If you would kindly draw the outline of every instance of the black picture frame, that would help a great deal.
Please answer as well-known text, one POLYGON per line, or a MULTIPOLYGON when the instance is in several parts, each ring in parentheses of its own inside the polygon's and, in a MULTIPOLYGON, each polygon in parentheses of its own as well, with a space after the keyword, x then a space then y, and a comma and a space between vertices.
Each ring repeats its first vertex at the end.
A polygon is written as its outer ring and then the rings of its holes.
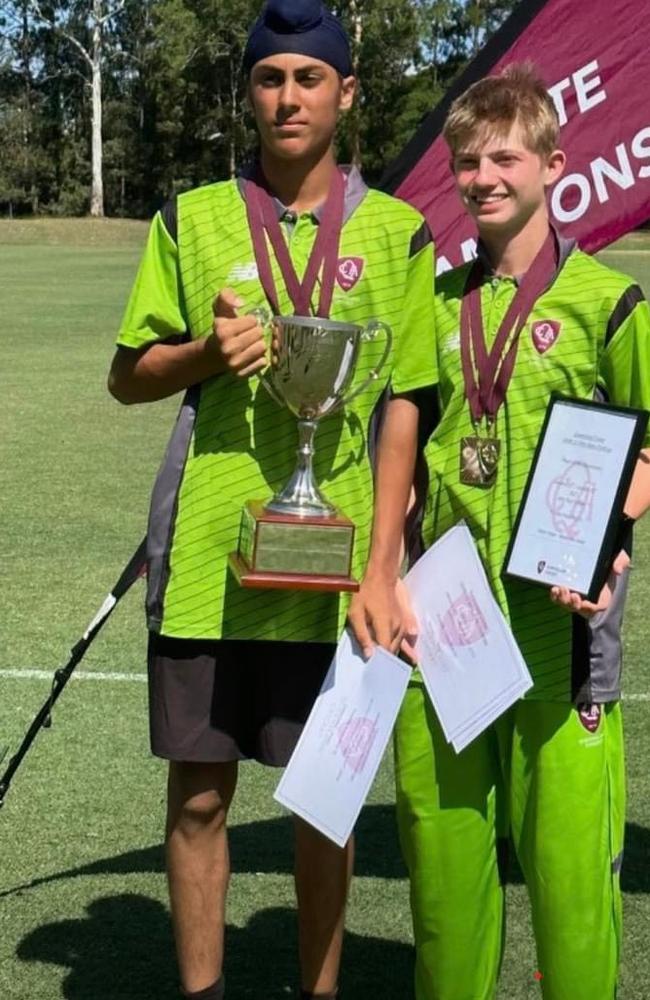
POLYGON ((596 602, 611 570, 612 561, 621 545, 621 528, 624 507, 638 457, 643 445, 650 415, 647 411, 590 400, 580 399, 554 392, 551 395, 530 470, 515 521, 501 572, 504 578, 523 580, 549 589, 563 581, 549 582, 532 573, 528 575, 516 573, 509 569, 515 549, 519 543, 518 535, 544 450, 547 445, 546 439, 549 425, 556 406, 569 407, 582 411, 587 422, 591 411, 608 412, 626 417, 635 423, 626 454, 622 463, 619 479, 614 491, 614 499, 604 533, 594 544, 598 550, 589 587, 576 592, 591 602, 596 602))

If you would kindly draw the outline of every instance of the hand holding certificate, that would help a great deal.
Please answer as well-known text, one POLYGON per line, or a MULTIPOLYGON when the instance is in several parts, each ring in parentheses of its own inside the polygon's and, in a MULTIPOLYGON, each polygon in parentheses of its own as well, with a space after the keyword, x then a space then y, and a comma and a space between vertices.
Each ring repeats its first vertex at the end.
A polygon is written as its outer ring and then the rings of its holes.
POLYGON ((623 508, 648 421, 648 414, 642 411, 555 396, 551 400, 505 561, 504 570, 507 575, 550 586, 562 586, 595 602, 610 572, 612 561, 620 549, 623 508))
MULTIPOLYGON (((532 681, 511 632, 493 596, 469 530, 462 523, 449 531, 416 563, 404 581, 420 626, 416 648, 420 670, 446 737, 458 753, 532 686, 532 681)), ((342 847, 347 842, 372 784, 392 730, 411 675, 411 667, 378 646, 367 662, 355 640, 346 631, 339 643, 332 665, 294 752, 275 793, 275 799, 342 847)))
POLYGON ((346 631, 340 640, 333 662, 298 743, 275 793, 275 799, 343 848, 349 838, 378 769, 409 681, 411 668, 391 654, 378 647, 367 662, 354 641, 346 631))

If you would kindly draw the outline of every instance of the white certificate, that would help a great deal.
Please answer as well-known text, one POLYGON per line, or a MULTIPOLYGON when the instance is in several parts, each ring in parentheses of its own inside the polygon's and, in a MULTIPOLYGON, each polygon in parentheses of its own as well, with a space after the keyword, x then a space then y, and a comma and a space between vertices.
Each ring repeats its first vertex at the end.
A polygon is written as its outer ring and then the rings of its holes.
POLYGON ((616 542, 617 529, 647 421, 647 413, 557 397, 551 401, 505 563, 506 574, 547 585, 564 585, 595 600, 606 578, 616 542))
POLYGON ((350 836, 378 769, 392 730, 411 675, 411 667, 379 647, 366 663, 354 639, 346 631, 339 643, 333 662, 292 756, 273 797, 287 808, 304 819, 342 848, 350 836))
POLYGON ((416 650, 420 671, 446 738, 459 751, 496 719, 532 686, 532 680, 509 627, 492 593, 470 532, 463 522, 450 530, 425 553, 406 576, 405 581, 419 626, 416 650))

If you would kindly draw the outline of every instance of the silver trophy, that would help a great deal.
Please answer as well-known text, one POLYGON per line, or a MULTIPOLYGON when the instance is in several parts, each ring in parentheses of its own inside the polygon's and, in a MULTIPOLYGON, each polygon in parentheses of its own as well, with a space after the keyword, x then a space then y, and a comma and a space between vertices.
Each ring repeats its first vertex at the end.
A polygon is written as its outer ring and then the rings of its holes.
MULTIPOLYGON (((288 587, 302 589, 358 589, 350 574, 354 529, 353 523, 323 496, 315 480, 313 469, 314 438, 320 420, 347 405, 377 379, 388 359, 392 346, 392 332, 384 322, 374 320, 364 327, 315 317, 281 316, 271 320, 273 334, 272 363, 261 377, 262 383, 279 405, 288 408, 298 421, 298 444, 296 468, 287 484, 268 502, 250 501, 244 510, 238 552, 231 555, 231 564, 240 583, 246 586, 288 587), (374 341, 380 333, 385 337, 384 350, 380 359, 360 385, 350 389, 364 342, 374 341)), ((269 320, 258 311, 259 321, 269 320)))
POLYGON ((392 333, 387 325, 375 320, 364 327, 317 318, 289 316, 274 318, 274 364, 261 380, 277 403, 287 407, 297 419, 299 443, 296 468, 288 483, 266 506, 266 511, 294 516, 332 517, 337 509, 324 497, 316 484, 313 471, 314 438, 320 419, 347 405, 377 379, 388 358, 392 345, 392 333), (348 393, 363 342, 374 340, 380 331, 385 332, 386 342, 382 358, 361 385, 348 393))

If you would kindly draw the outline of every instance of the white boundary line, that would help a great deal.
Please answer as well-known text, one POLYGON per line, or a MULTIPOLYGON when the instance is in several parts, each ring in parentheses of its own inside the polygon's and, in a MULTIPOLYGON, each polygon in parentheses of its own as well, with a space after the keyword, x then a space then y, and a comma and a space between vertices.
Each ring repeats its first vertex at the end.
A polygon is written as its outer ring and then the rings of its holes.
MULTIPOLYGON (((146 683, 148 676, 144 673, 122 672, 109 672, 77 671, 72 674, 71 680, 112 682, 125 683, 146 683)), ((41 680, 53 680, 54 671, 47 671, 36 669, 0 669, 0 679, 41 680)), ((623 700, 629 702, 650 702, 650 692, 623 694, 623 700)))
MULTIPOLYGON (((72 674, 71 679, 76 680, 131 682, 142 683, 148 681, 145 673, 77 671, 72 674)), ((0 669, 0 678, 15 679, 23 679, 54 680, 54 670, 48 671, 33 669, 0 669)))

